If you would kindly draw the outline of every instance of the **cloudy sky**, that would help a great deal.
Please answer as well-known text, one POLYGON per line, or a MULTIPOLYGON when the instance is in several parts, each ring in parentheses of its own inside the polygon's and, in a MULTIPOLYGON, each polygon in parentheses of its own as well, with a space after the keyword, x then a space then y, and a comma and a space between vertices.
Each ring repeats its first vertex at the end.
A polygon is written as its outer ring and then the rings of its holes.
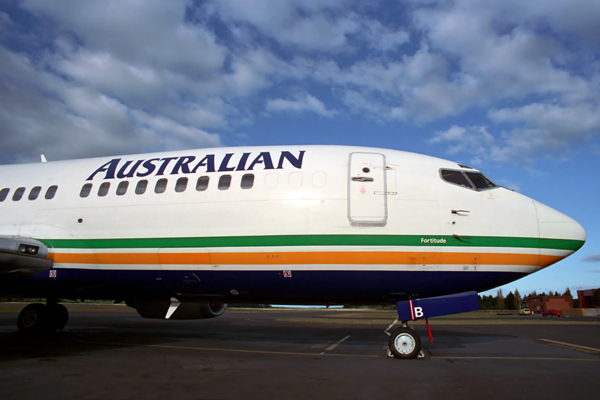
POLYGON ((483 2, 475 0, 438 1, 262 0, 155 1, 151 0, 0 0, 0 164, 37 162, 41 153, 51 160, 201 147, 286 144, 341 144, 374 146, 414 151, 475 165, 497 182, 550 205, 582 222, 588 233, 588 243, 573 258, 504 288, 542 291, 600 287, 600 88, 600 3, 584 0, 560 0, 483 2))

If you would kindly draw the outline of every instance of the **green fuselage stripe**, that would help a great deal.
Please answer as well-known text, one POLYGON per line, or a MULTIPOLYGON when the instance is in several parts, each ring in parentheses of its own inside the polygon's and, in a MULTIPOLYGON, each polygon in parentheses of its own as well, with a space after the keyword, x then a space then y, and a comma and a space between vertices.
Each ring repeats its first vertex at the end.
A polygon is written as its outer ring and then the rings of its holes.
POLYGON ((468 237, 412 235, 274 235, 270 236, 243 236, 209 237, 155 238, 80 239, 40 239, 44 244, 52 248, 89 249, 100 249, 161 248, 196 248, 263 247, 296 246, 403 246, 444 247, 448 246, 457 247, 488 247, 539 248, 575 251, 583 245, 584 241, 561 239, 549 239, 510 237, 490 237, 476 236, 468 237))

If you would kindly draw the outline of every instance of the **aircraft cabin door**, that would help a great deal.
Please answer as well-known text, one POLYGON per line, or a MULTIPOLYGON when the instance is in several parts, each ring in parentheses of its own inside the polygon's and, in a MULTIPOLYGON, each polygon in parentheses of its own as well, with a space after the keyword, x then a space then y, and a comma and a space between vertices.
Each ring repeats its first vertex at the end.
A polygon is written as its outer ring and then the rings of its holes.
POLYGON ((348 204, 348 219, 354 224, 364 225, 371 224, 381 225, 386 223, 387 217, 387 196, 386 173, 386 163, 385 156, 380 153, 370 153, 356 152, 350 154, 349 161, 348 204))

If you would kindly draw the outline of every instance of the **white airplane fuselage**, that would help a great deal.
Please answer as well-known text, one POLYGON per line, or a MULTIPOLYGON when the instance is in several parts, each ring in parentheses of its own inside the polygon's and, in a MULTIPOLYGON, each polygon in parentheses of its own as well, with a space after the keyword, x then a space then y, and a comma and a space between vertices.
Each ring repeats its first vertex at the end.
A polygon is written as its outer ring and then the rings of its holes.
POLYGON ((0 237, 13 246, 26 237, 44 245, 37 256, 49 261, 51 267, 20 279, 8 279, 20 269, 7 260, 0 278, 0 293, 13 295, 56 298, 169 299, 231 303, 323 304, 382 303, 493 288, 549 266, 576 251, 585 241, 585 230, 574 220, 525 196, 490 183, 478 171, 449 161, 412 153, 386 149, 338 146, 282 146, 218 148, 6 166, 0 167, 0 237))

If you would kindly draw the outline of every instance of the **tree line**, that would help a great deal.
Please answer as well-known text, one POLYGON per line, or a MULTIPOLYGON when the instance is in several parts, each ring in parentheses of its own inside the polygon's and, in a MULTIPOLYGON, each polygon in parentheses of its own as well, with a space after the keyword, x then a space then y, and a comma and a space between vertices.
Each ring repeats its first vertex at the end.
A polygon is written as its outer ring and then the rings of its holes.
MULTIPOLYGON (((518 288, 514 293, 511 291, 504 297, 502 289, 498 289, 496 296, 490 295, 479 295, 480 308, 485 309, 518 310, 523 308, 527 308, 527 299, 530 298, 540 296, 569 296, 573 297, 569 287, 562 294, 557 291, 546 293, 544 292, 538 293, 534 291, 524 296, 519 293, 518 288)), ((594 306, 600 306, 600 288, 594 292, 593 301, 594 306)), ((579 308, 579 300, 575 298, 573 300, 573 308, 579 308)))

